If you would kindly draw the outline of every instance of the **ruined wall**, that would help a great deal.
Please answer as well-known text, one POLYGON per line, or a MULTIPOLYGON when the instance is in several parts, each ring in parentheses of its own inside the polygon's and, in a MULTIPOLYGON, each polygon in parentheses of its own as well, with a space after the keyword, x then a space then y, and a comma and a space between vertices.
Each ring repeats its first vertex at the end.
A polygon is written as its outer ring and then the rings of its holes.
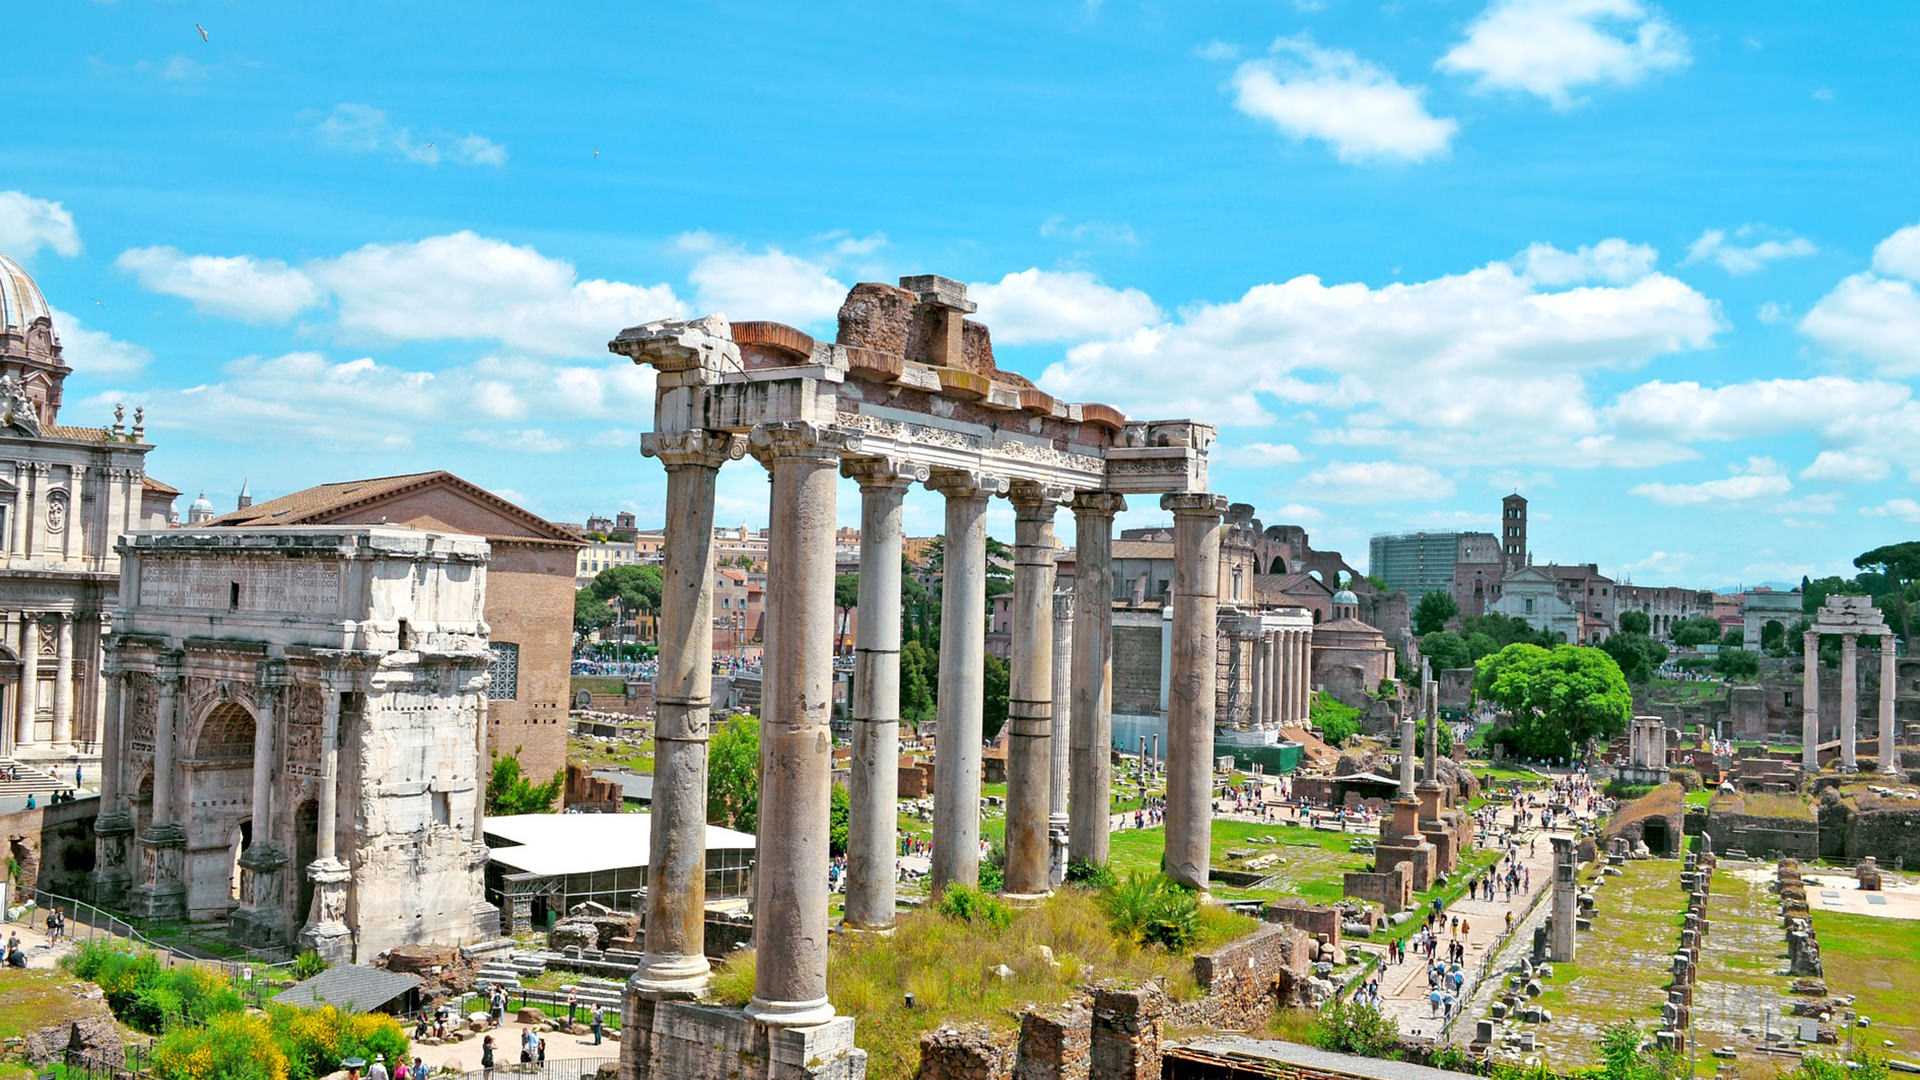
POLYGON ((1753 857, 1765 859, 1785 857, 1813 860, 1819 858, 1821 843, 1820 829, 1816 821, 1762 816, 1721 811, 1709 808, 1704 831, 1711 838, 1716 852, 1743 850, 1753 857))
POLYGON ((1158 713, 1161 672, 1161 627, 1157 625, 1141 627, 1116 624, 1113 629, 1114 648, 1112 668, 1113 696, 1112 712, 1134 715, 1152 715, 1158 713))
POLYGON ((0 854, 18 861, 21 869, 21 890, 40 888, 66 896, 81 897, 94 863, 95 848, 92 827, 100 805, 97 795, 54 806, 46 806, 0 814, 0 838, 7 846, 0 854))
POLYGON ((1846 798, 1831 789, 1822 794, 1818 812, 1820 836, 1819 853, 1822 857, 1850 862, 1872 855, 1882 866, 1920 867, 1920 802, 1884 799, 1866 792, 1846 798))
POLYGON ((1247 1029, 1264 1023, 1276 1008, 1297 1003, 1312 971, 1311 958, 1312 938, 1294 926, 1271 923, 1211 953, 1194 956, 1195 981, 1205 993, 1200 999, 1171 1007, 1168 1018, 1176 1027, 1247 1029))

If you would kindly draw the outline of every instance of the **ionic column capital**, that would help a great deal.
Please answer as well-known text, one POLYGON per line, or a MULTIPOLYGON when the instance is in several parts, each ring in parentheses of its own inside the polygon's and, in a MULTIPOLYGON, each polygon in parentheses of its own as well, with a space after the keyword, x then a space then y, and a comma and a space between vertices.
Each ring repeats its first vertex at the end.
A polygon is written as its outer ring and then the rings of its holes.
POLYGON ((701 429, 677 432, 649 432, 642 435, 641 450, 643 455, 658 458, 667 469, 686 467, 717 469, 728 461, 741 459, 746 451, 746 438, 739 434, 701 429))
POLYGON ((926 483, 931 471, 926 465, 890 456, 844 458, 841 462, 841 475, 856 480, 863 491, 893 488, 905 489, 915 483, 926 483))
POLYGON ((929 488, 949 498, 987 497, 1006 493, 1011 485, 1005 476, 976 470, 948 469, 932 470, 928 484, 929 488))
POLYGON ((1228 506, 1228 499, 1224 496, 1206 492, 1164 493, 1160 499, 1160 507, 1179 516, 1195 516, 1219 518, 1224 514, 1228 506))
POLYGON ((763 464, 769 466, 778 461, 808 461, 820 464, 838 464, 844 455, 860 450, 862 439, 857 433, 802 421, 763 424, 754 428, 749 438, 749 451, 763 464))
POLYGON ((1043 518, 1050 521, 1058 507, 1072 499, 1074 494, 1071 488, 1060 485, 1051 485, 1033 481, 1024 480, 1009 484, 1009 497, 1016 510, 1016 518, 1043 518))
POLYGON ((1127 509, 1126 499, 1122 494, 1100 491, 1082 491, 1075 494, 1071 501, 1071 507, 1076 516, 1087 517, 1104 517, 1110 519, 1118 512, 1127 509))

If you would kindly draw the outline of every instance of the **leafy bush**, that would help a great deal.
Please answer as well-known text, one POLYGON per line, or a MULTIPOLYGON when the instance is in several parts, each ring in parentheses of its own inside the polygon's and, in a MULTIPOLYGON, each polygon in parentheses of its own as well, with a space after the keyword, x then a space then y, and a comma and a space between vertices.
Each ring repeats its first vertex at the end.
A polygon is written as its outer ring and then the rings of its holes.
POLYGON ((1012 913, 1005 903, 979 888, 962 885, 949 885, 943 892, 937 908, 942 915, 957 921, 1003 929, 1011 925, 1012 913))
POLYGON ((1134 871, 1102 893, 1102 903, 1114 932, 1143 944, 1159 944, 1171 952, 1182 952, 1192 944, 1199 930, 1199 903, 1197 897, 1165 874, 1134 871))
POLYGON ((1310 706, 1310 721, 1319 732, 1323 740, 1337 747, 1359 732, 1361 711, 1343 703, 1329 693, 1320 690, 1314 694, 1310 706))
POLYGON ((162 1080, 289 1080, 287 1056, 275 1042, 266 1017, 237 1013, 216 1018, 205 1026, 181 1026, 168 1033, 154 1047, 153 1059, 154 1073, 162 1080))
POLYGON ((287 1056, 287 1080, 312 1080, 337 1070, 342 1059, 356 1056, 371 1061, 376 1054, 384 1055, 389 1064, 406 1057, 411 1044, 395 1018, 382 1014, 358 1014, 345 1012, 331 1005, 308 1009, 278 1006, 270 1008, 269 1017, 274 1038, 287 1056))
POLYGON ((1116 881, 1114 873, 1107 864, 1076 858, 1069 861, 1065 875, 1067 882, 1084 886, 1096 890, 1104 890, 1112 887, 1116 881))
POLYGON ((328 964, 317 952, 311 950, 300 953, 290 966, 290 973, 295 980, 302 981, 315 977, 327 970, 328 964))
POLYGON ((1309 1036, 1311 1043, 1321 1049, 1370 1057, 1394 1059, 1399 1056, 1399 1032, 1396 1022, 1372 1005, 1356 1004, 1346 1000, 1335 1000, 1323 1009, 1309 1036))

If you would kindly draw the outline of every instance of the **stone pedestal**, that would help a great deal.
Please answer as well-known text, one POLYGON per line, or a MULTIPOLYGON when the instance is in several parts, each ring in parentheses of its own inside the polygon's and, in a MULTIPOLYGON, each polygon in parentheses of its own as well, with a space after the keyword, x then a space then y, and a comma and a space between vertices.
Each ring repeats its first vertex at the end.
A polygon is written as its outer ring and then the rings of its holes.
POLYGON ((229 917, 229 935, 235 942, 250 947, 263 947, 284 944, 289 940, 290 932, 285 915, 284 894, 285 869, 289 861, 288 856, 270 843, 254 843, 238 859, 243 875, 242 891, 243 903, 229 917))
POLYGON ((624 1010, 619 1080, 865 1080, 867 1054, 853 1045, 854 1020, 842 1017, 811 1027, 775 1027, 759 1022, 738 1009, 680 1001, 652 1001, 630 998, 624 1010))
POLYGON ((312 905, 308 923, 298 934, 298 945, 301 951, 314 951, 330 964, 352 962, 352 932, 344 922, 351 873, 348 867, 337 859, 326 858, 313 861, 306 869, 307 877, 314 885, 312 905))
POLYGON ((96 853, 95 869, 88 875, 93 902, 109 906, 118 906, 125 902, 132 879, 132 848, 134 824, 131 815, 124 811, 110 811, 99 815, 94 822, 96 853))
POLYGON ((181 919, 186 916, 185 889, 183 875, 186 841, 184 830, 180 826, 170 824, 153 827, 138 839, 142 868, 142 881, 128 896, 128 907, 132 913, 142 918, 158 920, 181 919))

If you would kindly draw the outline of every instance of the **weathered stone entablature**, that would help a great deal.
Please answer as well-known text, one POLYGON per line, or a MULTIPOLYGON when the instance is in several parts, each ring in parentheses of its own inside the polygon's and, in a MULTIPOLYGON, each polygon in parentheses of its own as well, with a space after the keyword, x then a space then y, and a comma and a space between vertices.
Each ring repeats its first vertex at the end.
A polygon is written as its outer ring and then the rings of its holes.
POLYGON ((132 532, 119 544, 124 569, 109 656, 95 891, 154 917, 227 918, 235 939, 256 946, 303 946, 339 960, 365 958, 407 941, 472 942, 498 928, 483 898, 484 849, 479 833, 486 767, 485 716, 491 654, 483 615, 489 546, 483 538, 386 526, 340 525, 132 532))
MULTIPOLYGON (((809 1031, 809 1076, 858 1075, 849 1019, 837 1017, 826 995, 826 813, 832 765, 826 713, 830 694, 837 478, 857 479, 862 505, 860 604, 854 685, 846 926, 877 932, 892 927, 898 744, 900 504, 913 482, 944 496, 945 514, 932 888, 978 884, 987 521, 989 499, 1007 496, 1015 507, 1006 890, 1019 898, 1043 896, 1064 872, 1064 855, 1104 862, 1110 809, 1111 525, 1127 494, 1160 494, 1177 521, 1174 637, 1184 687, 1175 696, 1168 761, 1175 791, 1168 814, 1172 871, 1195 888, 1205 888, 1215 701, 1213 664, 1222 499, 1205 491, 1213 427, 1188 420, 1135 422, 1106 405, 1064 403, 994 363, 988 328, 972 321, 964 284, 927 275, 853 287, 841 309, 836 340, 827 344, 782 324, 705 318, 624 329, 608 348, 657 370, 654 425, 642 448, 667 466, 667 514, 658 689, 662 720, 677 732, 656 761, 646 954, 625 1006, 622 1080, 692 1075, 675 1055, 675 1030, 693 1019, 670 1002, 705 986, 701 897, 711 633, 714 474, 744 443, 773 481, 761 728, 766 768, 760 799, 761 836, 754 903, 758 947, 753 995, 742 1020, 778 1032, 809 1031), (1070 503, 1076 518, 1076 603, 1071 614, 1071 660, 1056 673, 1054 519, 1070 503), (1065 823, 1054 821, 1056 771, 1068 771, 1065 823), (1072 751, 1056 760, 1053 742, 1065 735, 1072 751)), ((762 1066, 729 1061, 727 1075, 761 1075, 762 1066)))

